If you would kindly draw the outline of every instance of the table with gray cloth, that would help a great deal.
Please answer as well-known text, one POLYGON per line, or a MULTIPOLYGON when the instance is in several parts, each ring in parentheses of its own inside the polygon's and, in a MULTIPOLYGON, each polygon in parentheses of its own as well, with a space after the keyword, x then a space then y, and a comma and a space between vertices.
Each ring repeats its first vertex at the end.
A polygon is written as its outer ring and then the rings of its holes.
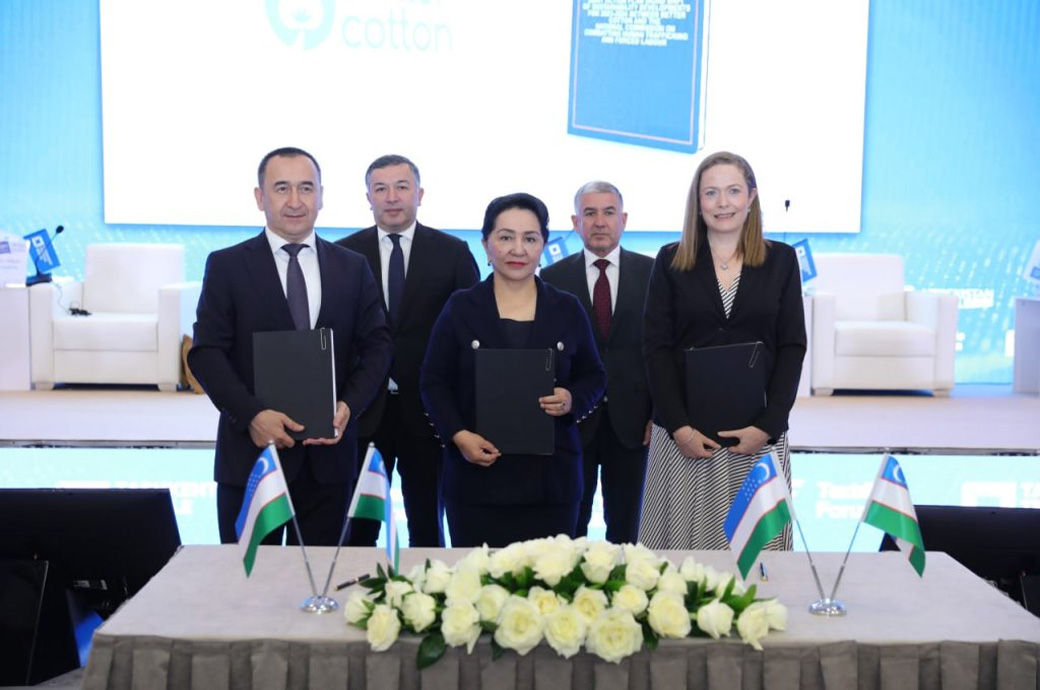
MULTIPOLYGON (((298 604, 311 593, 299 548, 260 547, 252 577, 246 579, 237 546, 184 546, 159 574, 96 631, 83 688, 339 688, 393 690, 400 688, 634 689, 649 688, 888 688, 1040 688, 1040 620, 942 553, 928 552, 925 576, 920 579, 899 552, 851 554, 837 598, 847 605, 847 617, 823 618, 809 614, 806 606, 818 598, 804 553, 770 552, 762 555, 769 581, 752 576, 761 596, 776 596, 789 608, 788 630, 769 634, 760 653, 736 640, 696 638, 663 641, 653 653, 645 650, 615 665, 583 652, 565 661, 544 643, 522 657, 510 650, 493 662, 487 634, 469 655, 464 648, 451 649, 438 663, 420 673, 415 665, 418 637, 405 635, 386 653, 370 652, 363 630, 347 625, 340 611, 322 616, 299 611, 298 604)), ((383 556, 382 550, 358 548, 342 550, 332 583, 374 571, 383 556)), ((453 564, 465 551, 410 548, 401 552, 402 571, 430 557, 453 564)), ((834 581, 843 554, 817 554, 815 558, 825 587, 834 581)), ((688 554, 719 569, 734 570, 733 555, 725 551, 695 551, 688 554)), ((333 554, 332 548, 309 548, 308 552, 320 587, 333 554)), ((666 552, 677 565, 687 553, 666 552)), ((342 605, 347 590, 336 595, 342 605)))

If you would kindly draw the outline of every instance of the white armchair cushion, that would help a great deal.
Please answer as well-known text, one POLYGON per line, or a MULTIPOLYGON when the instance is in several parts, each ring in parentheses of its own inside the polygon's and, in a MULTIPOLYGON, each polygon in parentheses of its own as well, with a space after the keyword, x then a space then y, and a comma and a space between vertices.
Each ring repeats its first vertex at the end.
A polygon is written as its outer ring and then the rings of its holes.
POLYGON ((96 312, 87 317, 77 316, 63 316, 54 320, 54 349, 62 350, 133 352, 137 351, 152 352, 157 351, 157 327, 158 319, 156 314, 100 313, 96 312))
POLYGON ((87 250, 83 296, 83 308, 92 312, 139 313, 155 313, 158 308, 158 292, 161 286, 184 281, 183 245, 176 244, 131 243, 89 244, 87 250))
POLYGON ((922 325, 904 321, 836 321, 835 326, 835 354, 841 356, 923 356, 930 357, 935 355, 935 330, 922 325))

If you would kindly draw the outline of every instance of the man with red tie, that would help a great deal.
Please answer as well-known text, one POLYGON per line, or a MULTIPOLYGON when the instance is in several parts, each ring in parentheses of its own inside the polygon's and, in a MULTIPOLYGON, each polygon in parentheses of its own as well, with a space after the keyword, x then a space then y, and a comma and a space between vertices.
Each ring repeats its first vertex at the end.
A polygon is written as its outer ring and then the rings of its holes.
POLYGON ((541 271, 541 279, 577 296, 589 313, 599 352, 608 373, 607 393, 598 408, 579 425, 583 443, 584 491, 577 528, 577 536, 586 536, 599 473, 601 478, 607 541, 615 543, 636 543, 646 467, 651 413, 651 406, 642 351, 643 306, 653 262, 652 258, 622 249, 619 243, 627 221, 621 193, 613 184, 594 180, 582 186, 575 195, 572 223, 585 244, 582 252, 563 259, 541 271))

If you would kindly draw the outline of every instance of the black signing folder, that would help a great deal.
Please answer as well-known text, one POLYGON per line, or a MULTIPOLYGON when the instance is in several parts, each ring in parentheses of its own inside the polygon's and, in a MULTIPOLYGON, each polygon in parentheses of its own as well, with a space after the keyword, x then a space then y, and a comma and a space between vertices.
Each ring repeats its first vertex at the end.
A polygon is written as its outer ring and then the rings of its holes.
POLYGON ((489 441, 503 454, 520 454, 551 455, 554 451, 554 418, 541 409, 538 398, 552 394, 555 381, 554 350, 550 349, 481 349, 476 350, 475 370, 476 392, 476 432, 489 441))
POLYGON ((764 346, 762 342, 747 343, 699 348, 686 349, 686 372, 687 410, 692 427, 724 446, 733 446, 739 441, 734 438, 719 438, 718 431, 739 429, 751 425, 764 408, 766 399, 766 380, 764 358, 764 346))
POLYGON ((296 440, 311 438, 334 438, 333 419, 336 407, 333 329, 322 328, 314 330, 293 330, 253 333, 254 374, 254 391, 257 398, 268 408, 282 412, 305 427, 303 431, 289 433, 296 440))

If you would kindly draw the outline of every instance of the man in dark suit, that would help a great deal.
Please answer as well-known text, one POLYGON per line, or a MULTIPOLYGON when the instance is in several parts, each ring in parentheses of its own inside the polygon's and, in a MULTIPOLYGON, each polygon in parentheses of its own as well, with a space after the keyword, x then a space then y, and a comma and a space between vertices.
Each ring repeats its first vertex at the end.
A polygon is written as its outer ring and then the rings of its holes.
MULTIPOLYGON (((267 154, 260 163, 255 197, 258 208, 265 213, 266 227, 258 236, 209 255, 194 327, 194 344, 187 357, 190 367, 219 412, 214 471, 221 542, 236 542, 234 523, 243 501, 246 481, 261 449, 272 441, 277 446, 305 544, 333 545, 338 542, 357 467, 355 417, 361 414, 374 397, 391 363, 392 345, 375 281, 363 257, 315 236, 314 224, 323 201, 319 166, 312 156, 299 148, 281 148, 267 154), (288 432, 303 430, 302 426, 279 410, 271 409, 254 395, 253 333, 293 329, 332 328, 335 338, 336 406, 333 418, 334 436, 295 442, 288 432)), ((280 543, 283 533, 276 529, 264 543, 280 543)), ((296 533, 290 529, 286 540, 296 544, 296 533)))
POLYGON ((542 279, 577 296, 589 314, 600 355, 608 374, 607 392, 600 406, 579 425, 583 443, 584 489, 577 530, 577 536, 586 536, 599 472, 602 476, 602 489, 607 540, 613 543, 636 543, 646 469, 651 413, 651 405, 642 350, 643 307, 653 262, 651 258, 622 249, 619 244, 627 219, 620 192, 608 182, 594 181, 582 186, 575 195, 574 229, 583 238, 584 250, 545 268, 541 273, 542 279))
MULTIPOLYGON (((396 466, 401 477, 410 546, 443 546, 443 502, 440 493, 442 450, 425 413, 419 390, 419 371, 433 325, 451 292, 474 285, 480 276, 466 242, 416 222, 416 212, 424 195, 417 166, 404 156, 388 155, 376 159, 365 172, 367 195, 376 223, 337 242, 365 256, 380 287, 394 343, 394 359, 389 376, 371 407, 359 421, 359 455, 371 441, 380 452, 389 475, 396 466)), ((356 546, 375 546, 381 523, 361 518, 352 522, 349 543, 356 546)))

